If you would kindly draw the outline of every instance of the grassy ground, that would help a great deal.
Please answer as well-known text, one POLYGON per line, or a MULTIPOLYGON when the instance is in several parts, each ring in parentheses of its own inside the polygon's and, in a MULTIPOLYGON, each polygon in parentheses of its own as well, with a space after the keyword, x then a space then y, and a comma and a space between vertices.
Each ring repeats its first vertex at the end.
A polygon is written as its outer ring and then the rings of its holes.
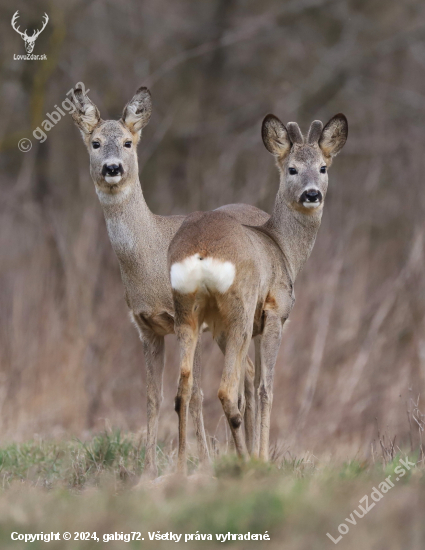
POLYGON ((213 476, 197 475, 195 460, 190 463, 195 474, 185 481, 170 474, 174 467, 174 453, 167 449, 157 449, 162 477, 155 483, 148 483, 140 489, 132 490, 143 468, 143 448, 135 437, 114 432, 102 434, 85 443, 77 441, 59 442, 36 441, 0 448, 0 548, 90 549, 104 546, 104 534, 140 532, 145 541, 108 541, 106 548, 148 548, 157 549, 174 547, 177 542, 149 540, 149 532, 183 534, 179 545, 184 545, 185 533, 196 536, 185 544, 196 549, 223 545, 215 539, 217 534, 269 534, 270 541, 238 541, 224 542, 236 549, 259 548, 306 550, 318 550, 336 547, 326 534, 338 539, 338 525, 345 524, 349 529, 336 546, 345 549, 423 549, 425 545, 424 511, 425 499, 424 470, 417 454, 408 456, 411 464, 402 477, 394 470, 407 455, 401 454, 365 462, 334 463, 309 456, 301 458, 277 458, 273 464, 267 465, 251 462, 242 465, 232 456, 224 456, 215 460, 213 476), (22 534, 61 533, 61 541, 41 541, 27 542, 11 541, 13 532, 22 534), (364 508, 374 503, 371 496, 374 487, 381 488, 383 496, 362 519, 352 514, 363 497, 368 494, 368 502, 362 501, 364 508), (75 533, 95 533, 99 540, 74 540, 75 533), (394 486, 384 494, 382 483, 389 475, 394 486), (213 541, 197 541, 197 534, 212 535, 213 541), (63 541, 63 532, 71 532, 71 541, 63 541), (344 518, 357 521, 355 526, 344 518))

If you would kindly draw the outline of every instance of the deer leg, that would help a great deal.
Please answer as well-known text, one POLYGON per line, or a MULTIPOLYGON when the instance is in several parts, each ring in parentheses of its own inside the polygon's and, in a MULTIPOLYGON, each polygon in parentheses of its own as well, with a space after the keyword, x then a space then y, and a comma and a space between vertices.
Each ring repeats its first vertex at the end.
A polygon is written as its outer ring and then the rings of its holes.
MULTIPOLYGON (((255 400, 253 381, 253 375, 254 369, 251 360, 247 354, 245 362, 244 369, 241 375, 238 398, 238 409, 244 419, 245 435, 245 441, 249 454, 252 450, 253 439, 255 404, 254 398, 255 400)), ((215 339, 224 356, 226 353, 226 347, 224 335, 222 333, 215 339)))
POLYGON ((255 410, 254 440, 253 445, 253 455, 258 458, 260 451, 260 441, 261 423, 261 419, 259 397, 259 391, 261 376, 261 336, 257 336, 254 338, 255 356, 254 388, 255 410))
POLYGON ((181 325, 175 330, 179 341, 181 354, 180 363, 180 375, 177 395, 175 401, 175 409, 178 414, 179 420, 179 437, 178 460, 177 468, 179 473, 186 475, 187 471, 186 443, 187 437, 187 422, 189 403, 192 394, 193 382, 193 367, 195 351, 198 340, 198 332, 194 330, 190 325, 181 325))
POLYGON ((144 475, 152 478, 157 476, 156 452, 159 412, 162 399, 162 383, 165 356, 164 351, 164 337, 156 335, 152 332, 143 331, 143 344, 147 375, 146 383, 147 393, 147 436, 145 460, 144 471, 144 475))
POLYGON ((241 336, 234 336, 226 341, 224 368, 218 395, 231 430, 238 456, 242 457, 246 456, 246 446, 241 428, 242 418, 238 405, 239 398, 240 381, 249 345, 249 340, 247 327, 242 327, 242 330, 235 327, 235 333, 241 336))
POLYGON ((273 386, 274 370, 281 341, 282 333, 282 322, 280 316, 274 311, 268 310, 266 312, 264 328, 261 339, 260 347, 261 363, 261 369, 259 390, 260 436, 260 447, 259 456, 261 460, 267 461, 269 457, 269 441, 271 412, 273 397, 273 386))
POLYGON ((254 378, 255 371, 254 366, 249 356, 247 354, 245 362, 244 387, 243 386, 245 407, 244 411, 240 410, 244 417, 245 439, 247 449, 250 454, 253 454, 255 437, 255 408, 256 406, 255 401, 254 378))
POLYGON ((199 459, 201 463, 209 461, 209 454, 205 431, 204 425, 202 408, 203 400, 203 393, 201 387, 201 334, 199 336, 194 355, 193 374, 193 386, 191 398, 189 404, 189 410, 194 424, 197 441, 199 459))

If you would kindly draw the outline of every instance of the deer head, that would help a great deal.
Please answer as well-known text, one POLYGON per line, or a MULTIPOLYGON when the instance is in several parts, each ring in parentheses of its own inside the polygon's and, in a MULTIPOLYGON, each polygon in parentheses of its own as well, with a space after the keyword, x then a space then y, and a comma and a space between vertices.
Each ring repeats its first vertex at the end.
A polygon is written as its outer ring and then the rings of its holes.
POLYGON ((43 27, 39 30, 34 30, 32 35, 30 36, 27 35, 27 29, 25 32, 21 32, 17 26, 16 28, 16 22, 19 16, 19 11, 16 11, 12 19, 12 26, 15 31, 20 34, 25 43, 25 48, 28 53, 32 53, 35 45, 35 41, 46 26, 49 20, 46 12, 43 17, 43 27))
POLYGON ((346 142, 348 131, 348 123, 346 117, 341 113, 334 116, 325 126, 319 121, 312 122, 307 136, 303 136, 297 123, 291 122, 285 127, 281 121, 273 115, 269 115, 263 120, 262 135, 264 144, 268 151, 276 157, 277 165, 282 175, 284 184, 283 189, 285 202, 294 209, 306 213, 312 213, 316 210, 321 211, 328 186, 328 176, 327 172, 332 162, 333 157, 340 151, 346 142))
POLYGON ((90 156, 90 171, 97 190, 107 194, 115 195, 124 189, 137 182, 138 172, 137 152, 136 148, 140 138, 142 129, 148 124, 152 112, 151 95, 147 88, 141 87, 125 107, 120 120, 102 120, 99 111, 94 103, 83 92, 80 88, 74 89, 73 102, 76 109, 71 114, 74 121, 79 128, 90 156))

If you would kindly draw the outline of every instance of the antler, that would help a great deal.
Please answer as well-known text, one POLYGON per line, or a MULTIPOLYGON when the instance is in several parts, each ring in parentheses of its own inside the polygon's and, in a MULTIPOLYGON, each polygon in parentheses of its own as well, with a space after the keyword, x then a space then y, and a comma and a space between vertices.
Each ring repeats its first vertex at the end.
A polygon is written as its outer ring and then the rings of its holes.
POLYGON ((25 39, 28 38, 26 31, 23 33, 19 30, 20 26, 16 27, 15 25, 17 20, 19 16, 19 11, 17 10, 13 16, 12 21, 11 21, 13 29, 18 33, 25 39))
POLYGON ((43 17, 43 26, 41 30, 37 31, 35 30, 32 35, 31 38, 37 38, 42 31, 43 31, 47 24, 49 20, 49 19, 46 13, 45 13, 43 17))

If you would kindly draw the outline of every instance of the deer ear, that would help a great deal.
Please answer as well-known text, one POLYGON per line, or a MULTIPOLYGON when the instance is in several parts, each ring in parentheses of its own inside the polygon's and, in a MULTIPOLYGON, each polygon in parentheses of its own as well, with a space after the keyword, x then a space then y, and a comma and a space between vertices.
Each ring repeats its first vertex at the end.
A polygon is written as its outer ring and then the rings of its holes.
POLYGON ((288 154, 292 145, 287 130, 282 122, 278 118, 271 114, 269 114, 264 118, 262 125, 262 136, 263 142, 267 150, 273 155, 277 157, 283 157, 288 154))
POLYGON ((96 106, 80 88, 76 88, 73 93, 73 96, 71 100, 75 108, 71 115, 74 121, 79 128, 84 138, 91 134, 96 126, 98 125, 101 120, 99 111, 96 106))
POLYGON ((319 139, 319 145, 323 153, 327 157, 333 157, 342 149, 346 142, 348 134, 348 123, 346 117, 341 113, 336 115, 327 123, 322 132, 319 139))
POLYGON ((151 94, 146 87, 142 87, 137 90, 135 95, 127 105, 125 106, 122 117, 123 122, 132 133, 140 132, 148 123, 150 119, 152 110, 151 94))

